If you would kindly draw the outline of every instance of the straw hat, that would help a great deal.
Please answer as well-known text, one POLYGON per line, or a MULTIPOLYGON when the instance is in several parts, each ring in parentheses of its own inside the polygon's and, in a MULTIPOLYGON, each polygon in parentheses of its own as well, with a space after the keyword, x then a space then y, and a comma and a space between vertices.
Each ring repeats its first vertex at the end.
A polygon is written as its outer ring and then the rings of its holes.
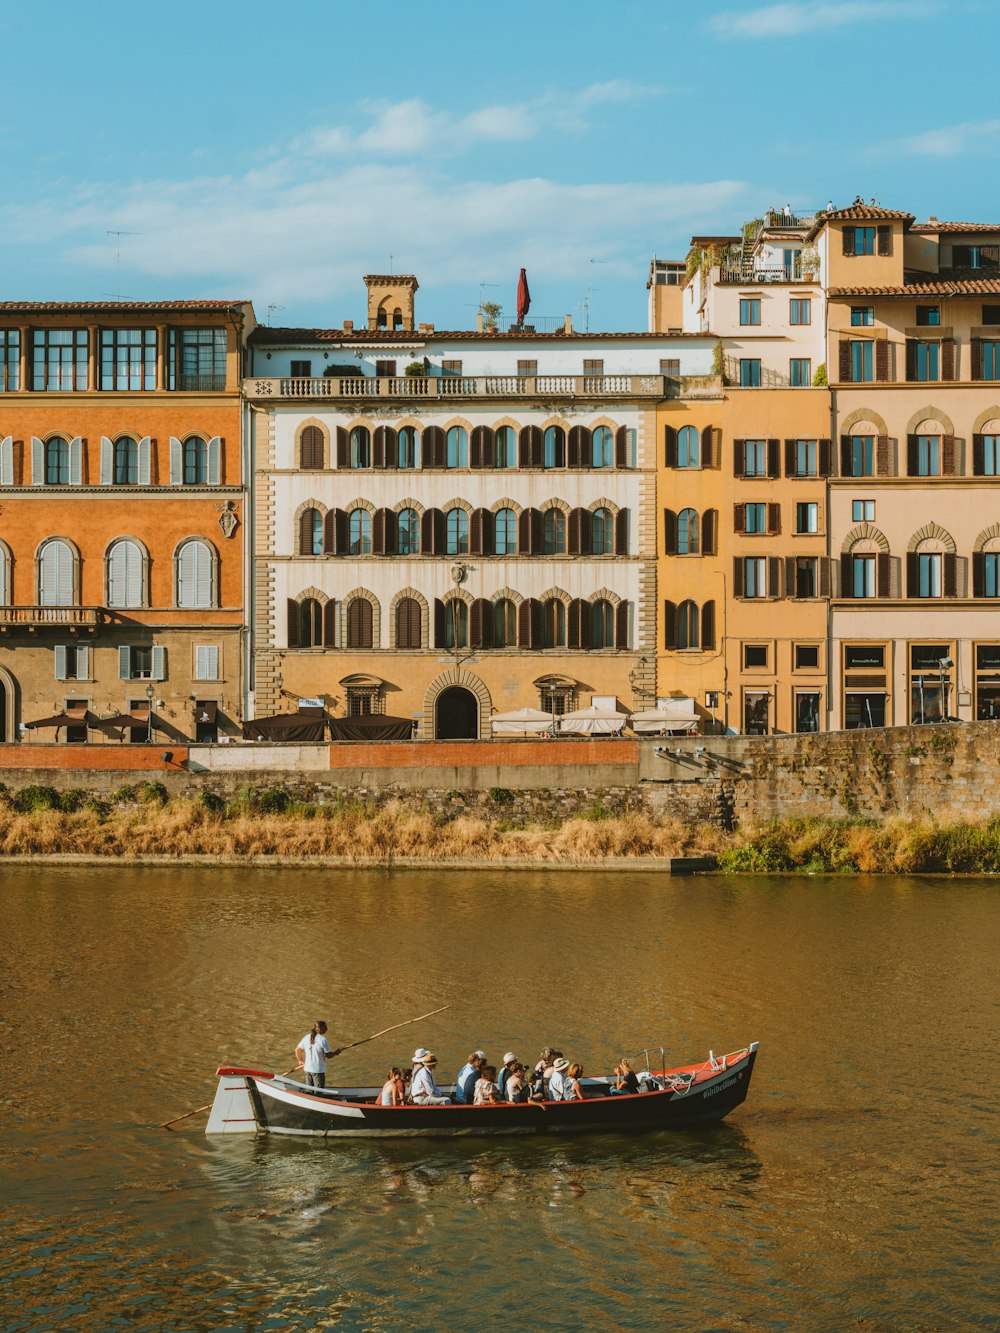
POLYGON ((435 1054, 429 1051, 424 1054, 422 1063, 426 1066, 432 1066, 437 1064, 437 1058, 435 1054))
POLYGON ((423 1063, 426 1057, 429 1053, 426 1048, 417 1048, 412 1057, 413 1063, 423 1063))
POLYGON ((508 1051, 503 1057, 503 1061, 504 1065, 509 1064, 517 1060, 517 1058, 514 1052, 508 1051))
POLYGON ((555 1060, 553 1067, 556 1072, 562 1073, 569 1068, 569 1060, 560 1057, 555 1060))

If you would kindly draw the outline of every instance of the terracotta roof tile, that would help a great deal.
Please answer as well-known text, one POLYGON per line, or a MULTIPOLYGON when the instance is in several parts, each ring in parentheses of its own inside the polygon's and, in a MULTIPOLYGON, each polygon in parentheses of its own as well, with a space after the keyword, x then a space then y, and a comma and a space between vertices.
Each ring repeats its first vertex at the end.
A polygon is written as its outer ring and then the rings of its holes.
POLYGON ((900 286, 830 288, 827 295, 834 299, 866 296, 871 297, 904 297, 941 296, 952 297, 1000 294, 1000 278, 951 281, 947 280, 915 282, 900 286))
POLYGON ((870 221, 874 222, 903 221, 905 231, 915 220, 915 216, 909 212, 887 209, 874 205, 857 202, 847 207, 818 213, 807 234, 806 240, 813 239, 828 221, 870 221))
POLYGON ((1000 223, 995 224, 979 222, 975 223, 944 221, 946 222, 930 221, 922 223, 917 223, 912 226, 911 230, 915 232, 928 233, 944 232, 949 233, 1000 233, 1000 223))
POLYGON ((712 339, 715 335, 711 333, 651 333, 643 331, 615 332, 584 332, 575 330, 568 334, 561 329, 550 333, 515 332, 495 333, 473 330, 400 331, 359 329, 285 328, 258 325, 251 334, 249 341, 255 344, 281 345, 311 343, 349 344, 353 343, 372 344, 380 343, 403 346, 441 341, 470 342, 488 341, 492 343, 554 341, 552 342, 627 340, 671 342, 684 339, 712 339))
POLYGON ((65 312, 69 313, 107 311, 225 311, 250 303, 240 300, 176 300, 153 302, 127 301, 26 302, 0 301, 0 312, 65 312))

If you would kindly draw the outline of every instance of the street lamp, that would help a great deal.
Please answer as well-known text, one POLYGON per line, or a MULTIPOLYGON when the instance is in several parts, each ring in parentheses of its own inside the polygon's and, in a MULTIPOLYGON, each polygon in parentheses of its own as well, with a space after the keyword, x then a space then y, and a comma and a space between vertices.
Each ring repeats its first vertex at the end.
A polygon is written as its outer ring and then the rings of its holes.
POLYGON ((556 714, 555 707, 557 691, 557 687, 553 684, 549 684, 546 688, 549 698, 551 715, 550 734, 553 739, 556 738, 557 733, 556 724, 556 714))
POLYGON ((924 706, 924 679, 923 675, 918 675, 917 680, 919 695, 919 723, 922 724, 925 722, 924 706))
POLYGON ((946 673, 953 666, 953 662, 949 655, 939 659, 940 684, 941 692, 941 711, 939 720, 943 722, 947 719, 947 688, 946 673))
POLYGON ((151 683, 147 685, 145 692, 148 701, 147 724, 147 744, 152 744, 152 724, 153 718, 152 713, 155 691, 154 687, 151 683))

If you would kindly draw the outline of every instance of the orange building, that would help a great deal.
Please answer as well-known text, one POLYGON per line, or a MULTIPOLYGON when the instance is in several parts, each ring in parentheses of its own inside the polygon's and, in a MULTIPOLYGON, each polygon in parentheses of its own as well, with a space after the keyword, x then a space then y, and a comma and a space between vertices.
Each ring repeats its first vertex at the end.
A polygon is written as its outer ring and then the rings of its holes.
POLYGON ((207 740, 238 731, 243 709, 244 502, 240 386, 244 342, 255 322, 248 302, 182 301, 162 303, 0 303, 0 740, 207 740))

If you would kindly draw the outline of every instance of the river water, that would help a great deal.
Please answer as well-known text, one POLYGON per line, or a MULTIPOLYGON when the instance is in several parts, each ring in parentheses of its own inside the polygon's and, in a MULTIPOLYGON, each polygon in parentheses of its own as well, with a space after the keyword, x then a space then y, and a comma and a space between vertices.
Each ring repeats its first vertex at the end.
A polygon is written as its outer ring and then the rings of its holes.
POLYGON ((657 873, 205 870, 117 867, 2 870, 0 1237, 2 1329, 258 1330, 474 1328, 487 1323, 558 1329, 955 1329, 1000 1327, 996 1249, 1000 1178, 992 1051, 1000 1005, 998 889, 989 881, 840 878, 670 879, 657 873), (328 1018, 335 1045, 446 1003, 446 1013, 339 1060, 338 1079, 370 1081, 421 1044, 435 1047, 444 1079, 472 1046, 532 1059, 549 1042, 597 1073, 645 1045, 665 1045, 674 1064, 762 1042, 749 1100, 721 1128, 617 1138, 353 1143, 205 1137, 203 1115, 165 1132, 156 1124, 211 1099, 220 1061, 284 1070, 315 1015, 328 1018))

